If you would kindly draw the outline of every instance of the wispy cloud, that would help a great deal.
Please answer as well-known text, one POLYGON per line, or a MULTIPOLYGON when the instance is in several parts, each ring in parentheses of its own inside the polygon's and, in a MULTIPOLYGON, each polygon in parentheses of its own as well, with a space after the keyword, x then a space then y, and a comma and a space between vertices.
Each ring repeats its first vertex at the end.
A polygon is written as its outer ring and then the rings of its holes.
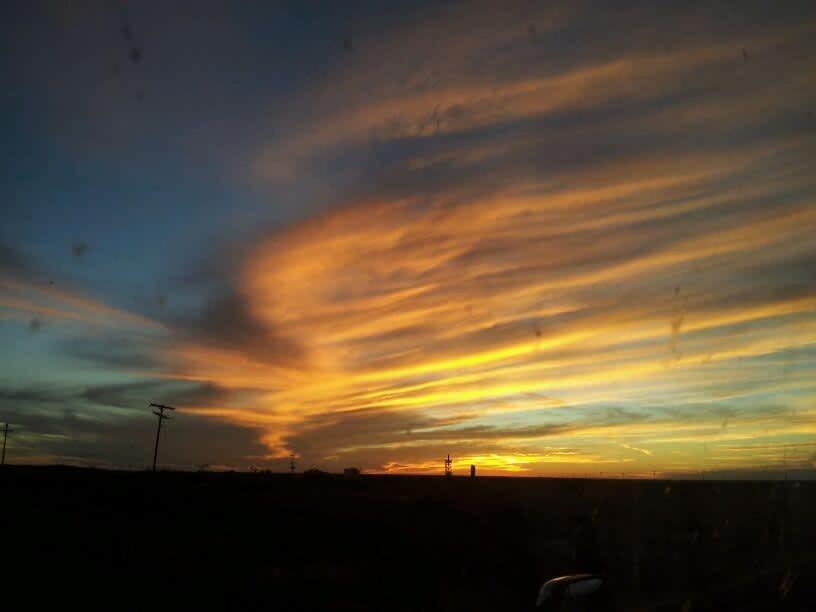
POLYGON ((652 452, 650 450, 636 447, 632 446, 628 444, 622 444, 621 446, 624 448, 640 453, 647 456, 652 456, 652 452))
MULTIPOLYGON (((333 457, 361 443, 339 438, 336 426, 314 430, 311 418, 329 413, 345 424, 344 413, 399 414, 440 421, 405 435, 399 418, 389 417, 386 431, 351 426, 398 469, 430 469, 436 460, 405 461, 406 447, 461 448, 481 440, 471 459, 512 471, 545 469, 552 457, 528 448, 540 444, 531 430, 522 451, 513 427, 500 424, 505 415, 542 421, 541 437, 584 436, 593 460, 629 461, 608 437, 626 431, 631 441, 617 446, 669 464, 668 452, 637 445, 657 427, 665 428, 661 445, 701 438, 700 412, 686 411, 687 434, 662 417, 659 424, 606 426, 596 418, 565 423, 547 422, 548 405, 530 394, 566 397, 573 406, 609 403, 703 405, 712 399, 701 385, 708 380, 722 392, 749 375, 743 363, 806 348, 816 343, 815 295, 813 282, 789 273, 791 263, 813 259, 814 183, 806 159, 813 140, 804 133, 805 105, 814 90, 805 75, 810 56, 793 63, 777 51, 782 41, 805 47, 814 23, 780 22, 760 32, 720 27, 721 36, 701 38, 692 33, 693 17, 682 16, 683 29, 659 42, 645 34, 624 49, 609 46, 615 39, 592 43, 593 52, 539 63, 522 24, 481 38, 463 31, 445 42, 463 51, 434 61, 435 53, 390 72, 384 87, 380 72, 349 64, 323 85, 308 127, 260 151, 254 169, 271 180, 312 172, 330 159, 372 153, 361 196, 261 240, 249 253, 237 283, 250 317, 275 337, 279 334, 309 358, 296 363, 296 351, 270 368, 249 351, 217 352, 190 344, 178 351, 180 374, 229 386, 266 389, 266 399, 231 413, 235 419, 270 424, 269 442, 283 452, 304 447, 333 457), (488 445, 482 429, 467 425, 473 414, 493 421, 488 445), (748 44, 757 62, 746 65, 738 51, 748 44), (445 420, 466 419, 452 429, 445 420)), ((548 49, 586 14, 555 12, 537 26, 537 38, 548 49)), ((413 34, 403 31, 377 43, 378 57, 398 57, 413 34)), ((779 381, 759 380, 745 402, 780 389, 779 381)), ((738 435, 750 426, 735 407, 728 433, 738 435)), ((724 436, 721 414, 711 427, 724 436)), ((562 460, 579 464, 583 455, 565 455, 562 460)))
POLYGON ((52 283, 46 284, 0 277, 0 309, 5 310, 8 318, 20 318, 25 320, 36 314, 62 321, 72 321, 92 326, 125 327, 133 327, 144 330, 160 331, 164 328, 161 324, 146 317, 107 305, 102 302, 68 290, 55 288, 52 283))
MULTIPOLYGON (((459 469, 473 463, 498 473, 566 473, 647 463, 660 470, 751 466, 753 443, 776 450, 812 434, 813 367, 816 338, 815 176, 812 170, 816 22, 811 10, 746 3, 735 17, 724 7, 649 9, 589 2, 538 7, 481 5, 479 10, 431 6, 394 20, 373 18, 356 28, 353 53, 339 50, 295 85, 257 107, 240 106, 255 139, 240 139, 241 187, 272 195, 235 254, 218 243, 177 309, 158 320, 37 279, 12 252, 0 256, 0 318, 55 320, 101 329, 99 340, 65 342, 63 349, 86 362, 110 352, 109 364, 161 383, 183 383, 206 390, 179 406, 192 418, 218 419, 259 433, 265 447, 252 453, 272 461, 294 452, 312 464, 357 464, 383 471, 437 471, 449 451, 459 469), (130 350, 109 348, 119 328, 139 331, 130 350), (289 192, 306 195, 285 217, 274 212, 289 192)), ((84 400, 124 406, 139 388, 114 383, 83 393, 84 400)))

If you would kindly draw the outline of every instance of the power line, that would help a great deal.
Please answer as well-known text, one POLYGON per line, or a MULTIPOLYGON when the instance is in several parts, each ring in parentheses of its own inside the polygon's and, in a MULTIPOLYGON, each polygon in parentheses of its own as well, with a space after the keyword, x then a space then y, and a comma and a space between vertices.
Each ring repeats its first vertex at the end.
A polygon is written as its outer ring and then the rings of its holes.
POLYGON ((152 471, 155 472, 156 470, 157 457, 162 424, 163 420, 172 418, 164 414, 165 410, 175 411, 174 407, 153 403, 151 403, 149 407, 158 408, 158 411, 154 410, 153 412, 158 418, 157 430, 153 458, 152 471))

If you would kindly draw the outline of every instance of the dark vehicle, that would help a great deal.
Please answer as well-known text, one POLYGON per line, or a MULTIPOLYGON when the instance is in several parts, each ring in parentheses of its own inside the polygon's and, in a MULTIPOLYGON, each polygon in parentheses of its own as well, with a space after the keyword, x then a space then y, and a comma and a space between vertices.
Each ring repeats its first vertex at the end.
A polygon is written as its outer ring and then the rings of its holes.
POLYGON ((610 610, 611 606, 605 576, 593 574, 577 574, 558 577, 549 580, 542 585, 536 601, 536 610, 549 611, 590 610, 610 610))

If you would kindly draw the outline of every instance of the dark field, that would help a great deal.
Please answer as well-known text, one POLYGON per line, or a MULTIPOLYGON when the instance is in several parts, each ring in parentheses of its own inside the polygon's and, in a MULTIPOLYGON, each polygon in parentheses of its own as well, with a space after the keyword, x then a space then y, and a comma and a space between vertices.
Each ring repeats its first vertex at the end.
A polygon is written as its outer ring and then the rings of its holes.
POLYGON ((569 572, 598 571, 608 575, 611 595, 607 607, 624 610, 816 610, 814 563, 816 487, 809 483, 639 481, 362 476, 358 479, 251 474, 141 473, 51 468, 7 467, 1 471, 3 539, 2 572, 4 590, 25 604, 14 609, 80 609, 141 610, 178 605, 183 609, 290 610, 532 610, 539 585, 548 578, 569 572))

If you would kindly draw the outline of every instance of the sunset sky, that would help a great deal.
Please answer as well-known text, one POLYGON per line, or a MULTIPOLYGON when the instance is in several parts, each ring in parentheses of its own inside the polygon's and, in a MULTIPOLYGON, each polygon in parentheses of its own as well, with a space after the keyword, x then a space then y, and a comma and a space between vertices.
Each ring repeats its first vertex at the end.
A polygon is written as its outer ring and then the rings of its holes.
POLYGON ((336 471, 352 464, 372 472, 439 473, 449 452, 459 474, 475 463, 481 473, 514 475, 713 474, 727 477, 816 471, 816 7, 812 2, 598 2, 446 3, 6 2, 0 10, 1 143, 4 170, 0 179, 0 423, 11 422, 8 461, 141 468, 151 461, 155 421, 147 405, 154 400, 179 407, 163 436, 160 463, 177 468, 287 469, 291 452, 300 466, 336 471))

